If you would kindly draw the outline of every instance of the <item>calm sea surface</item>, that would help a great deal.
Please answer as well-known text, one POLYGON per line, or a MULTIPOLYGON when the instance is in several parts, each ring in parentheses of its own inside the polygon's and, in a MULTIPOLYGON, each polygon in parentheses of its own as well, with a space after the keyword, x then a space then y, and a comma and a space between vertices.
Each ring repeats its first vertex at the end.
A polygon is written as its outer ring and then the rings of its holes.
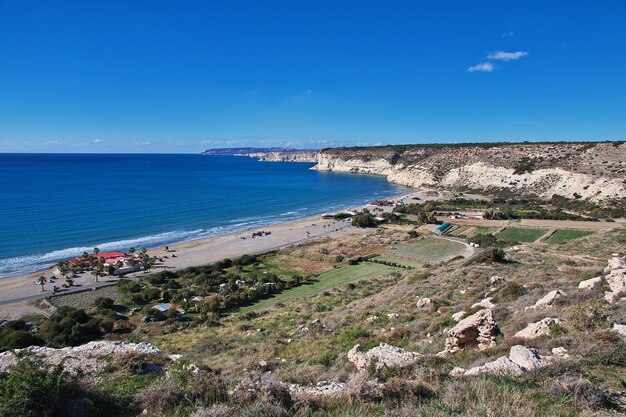
POLYGON ((53 264, 58 260, 79 254, 96 246, 103 250, 149 247, 211 236, 265 224, 281 222, 367 202, 372 199, 403 193, 407 189, 388 183, 383 177, 311 171, 308 163, 263 163, 246 157, 188 155, 83 154, 0 154, 0 278, 34 271, 53 264))

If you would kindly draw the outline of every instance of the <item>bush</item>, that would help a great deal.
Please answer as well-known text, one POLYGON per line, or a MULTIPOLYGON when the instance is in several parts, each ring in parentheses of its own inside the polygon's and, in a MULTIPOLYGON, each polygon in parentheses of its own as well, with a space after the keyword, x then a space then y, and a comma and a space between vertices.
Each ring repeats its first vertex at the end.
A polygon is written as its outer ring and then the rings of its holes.
POLYGON ((346 328, 341 331, 336 339, 341 343, 351 343, 361 338, 366 338, 370 336, 367 331, 359 327, 353 327, 349 328, 346 328))
POLYGON ((99 297, 95 299, 94 303, 96 307, 97 307, 99 311, 113 310, 114 306, 114 300, 110 298, 106 297, 99 297))
POLYGON ((356 227, 363 228, 377 227, 377 222, 374 217, 371 213, 361 213, 354 216, 351 224, 356 227))
POLYGON ((603 299, 594 299, 578 305, 573 309, 570 315, 570 324, 576 329, 580 331, 586 331, 593 330, 604 324, 608 316, 608 312, 603 299))
POLYGON ((382 393, 384 400, 395 402, 401 404, 414 403, 418 403, 423 400, 431 398, 435 396, 435 392, 430 388, 421 383, 416 381, 393 378, 384 385, 382 389, 382 393))
POLYGON ((101 325, 101 321, 87 314, 84 310, 80 310, 67 306, 62 306, 55 311, 42 325, 39 334, 46 341, 49 346, 58 348, 69 346, 76 346, 93 340, 98 339, 102 336, 101 325))
POLYGON ((11 367, 9 372, 5 374, 0 374, 0 417, 61 416, 87 415, 87 410, 82 410, 82 414, 78 412, 67 405, 74 402, 81 390, 76 382, 76 378, 65 371, 62 365, 52 366, 45 365, 42 361, 28 357, 24 357, 11 367))
POLYGON ((513 301, 526 294, 527 290, 521 284, 514 282, 509 282, 497 291, 494 296, 494 301, 498 303, 503 302, 508 302, 513 301))
POLYGON ((23 320, 7 321, 0 329, 0 351, 23 348, 33 345, 43 345, 45 342, 41 339, 25 329, 25 323, 23 320))

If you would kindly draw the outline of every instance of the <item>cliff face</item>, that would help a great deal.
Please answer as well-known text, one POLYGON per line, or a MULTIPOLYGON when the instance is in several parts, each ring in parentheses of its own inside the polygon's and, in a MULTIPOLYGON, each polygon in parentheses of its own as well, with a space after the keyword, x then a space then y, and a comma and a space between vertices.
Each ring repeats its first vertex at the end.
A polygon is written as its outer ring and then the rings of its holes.
POLYGON ((602 142, 598 143, 538 143, 392 146, 363 148, 346 148, 326 149, 321 151, 315 169, 322 170, 385 175, 392 182, 416 188, 439 186, 454 188, 466 187, 477 190, 509 189, 522 195, 534 194, 542 198, 549 198, 555 194, 569 198, 579 198, 600 202, 626 198, 626 142, 602 142))
POLYGON ((298 151, 267 152, 265 152, 248 154, 249 157, 255 158, 261 161, 270 162, 307 162, 312 163, 318 162, 318 151, 312 150, 298 151))

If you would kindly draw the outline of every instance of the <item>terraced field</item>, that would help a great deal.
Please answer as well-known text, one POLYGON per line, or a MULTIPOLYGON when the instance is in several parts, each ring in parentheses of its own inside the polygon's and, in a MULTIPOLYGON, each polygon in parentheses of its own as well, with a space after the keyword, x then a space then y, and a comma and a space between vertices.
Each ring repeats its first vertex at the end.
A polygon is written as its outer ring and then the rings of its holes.
POLYGON ((288 289, 279 293, 250 305, 238 309, 237 312, 245 312, 267 308, 278 303, 285 303, 296 300, 315 295, 327 290, 339 287, 346 284, 356 282, 361 280, 378 278, 402 270, 397 268, 370 262, 365 262, 357 265, 351 265, 329 271, 320 275, 311 283, 288 289))
POLYGON ((578 230, 571 230, 559 229, 554 233, 547 239, 545 241, 546 243, 557 244, 563 243, 572 240, 584 237, 594 233, 590 231, 578 230))
POLYGON ((498 239, 510 241, 526 243, 530 243, 535 241, 547 232, 547 230, 543 229, 518 228, 516 227, 508 227, 496 236, 498 239))
POLYGON ((447 239, 441 238, 426 238, 413 242, 399 245, 391 248, 388 252, 401 257, 413 259, 418 261, 435 262, 453 258, 453 257, 467 254, 467 248, 464 244, 447 239))
POLYGON ((399 265, 407 266, 417 268, 421 267, 423 265, 419 262, 418 262, 407 259, 397 257, 385 256, 378 256, 376 257, 371 259, 372 261, 387 262, 395 263, 399 265))

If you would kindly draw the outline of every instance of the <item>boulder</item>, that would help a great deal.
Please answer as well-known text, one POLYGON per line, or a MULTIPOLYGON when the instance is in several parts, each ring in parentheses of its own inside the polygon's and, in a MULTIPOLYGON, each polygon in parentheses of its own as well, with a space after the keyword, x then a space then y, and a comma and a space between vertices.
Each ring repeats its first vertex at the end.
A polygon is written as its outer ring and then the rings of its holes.
POLYGON ((414 364, 423 356, 416 352, 408 352, 403 349, 399 348, 383 343, 379 345, 365 352, 361 346, 357 344, 347 353, 347 359, 360 371, 367 370, 372 362, 376 362, 376 368, 379 369, 384 366, 389 367, 406 367, 414 364))
POLYGON ((495 305, 492 301, 494 297, 488 297, 476 303, 471 306, 472 309, 479 308, 491 309, 496 306, 495 305))
POLYGON ((624 269, 626 269, 626 256, 624 257, 614 257, 610 259, 609 258, 608 264, 604 271, 605 273, 609 273, 613 270, 624 269))
POLYGON ((458 322, 462 319, 466 312, 467 311, 463 310, 453 314, 452 315, 451 317, 457 322, 458 322))
POLYGON ((626 269, 614 269, 604 278, 609 286, 611 291, 605 293, 604 297, 609 303, 613 303, 619 300, 619 298, 626 295, 626 269))
POLYGON ((491 279, 488 281, 492 284, 494 284, 499 283, 504 281, 504 278, 500 276, 496 275, 495 275, 489 278, 491 279))
POLYGON ((543 308, 547 308, 553 305, 556 300, 562 297, 566 296, 566 293, 560 290, 555 290, 550 292, 546 295, 537 301, 533 306, 528 307, 524 310, 530 310, 543 308))
POLYGON ((539 337, 544 336, 550 335, 550 326, 562 323, 561 319, 547 317, 537 322, 528 324, 523 330, 518 331, 515 335, 515 337, 526 339, 534 339, 539 337))
POLYGON ((504 356, 480 366, 475 367, 465 370, 462 368, 456 368, 449 374, 452 376, 473 376, 482 374, 519 375, 542 367, 547 365, 549 361, 543 358, 536 349, 530 348, 521 345, 511 346, 509 356, 504 356))
POLYGON ((612 327, 612 329, 613 331, 618 333, 621 337, 626 338, 626 325, 624 324, 614 323, 612 327))
POLYGON ((495 346, 495 336, 500 332, 493 316, 493 311, 488 309, 478 311, 478 312, 462 320, 449 330, 444 350, 438 354, 443 355, 453 354, 466 348, 471 348, 476 347, 481 350, 495 346))
POLYGON ((589 290, 593 289, 602 284, 603 280, 603 276, 599 276, 597 277, 581 281, 578 286, 578 289, 587 290, 589 290))
POLYGON ((398 318, 400 316, 396 313, 391 313, 387 314, 387 317, 392 320, 394 320, 398 318))
POLYGON ((343 394, 346 388, 346 383, 335 381, 320 381, 313 385, 308 385, 308 386, 296 384, 289 384, 289 390, 292 396, 297 399, 306 400, 330 397, 343 394))
POLYGON ((432 310, 435 307, 434 304, 430 298, 422 298, 416 303, 417 308, 422 309, 432 310))

